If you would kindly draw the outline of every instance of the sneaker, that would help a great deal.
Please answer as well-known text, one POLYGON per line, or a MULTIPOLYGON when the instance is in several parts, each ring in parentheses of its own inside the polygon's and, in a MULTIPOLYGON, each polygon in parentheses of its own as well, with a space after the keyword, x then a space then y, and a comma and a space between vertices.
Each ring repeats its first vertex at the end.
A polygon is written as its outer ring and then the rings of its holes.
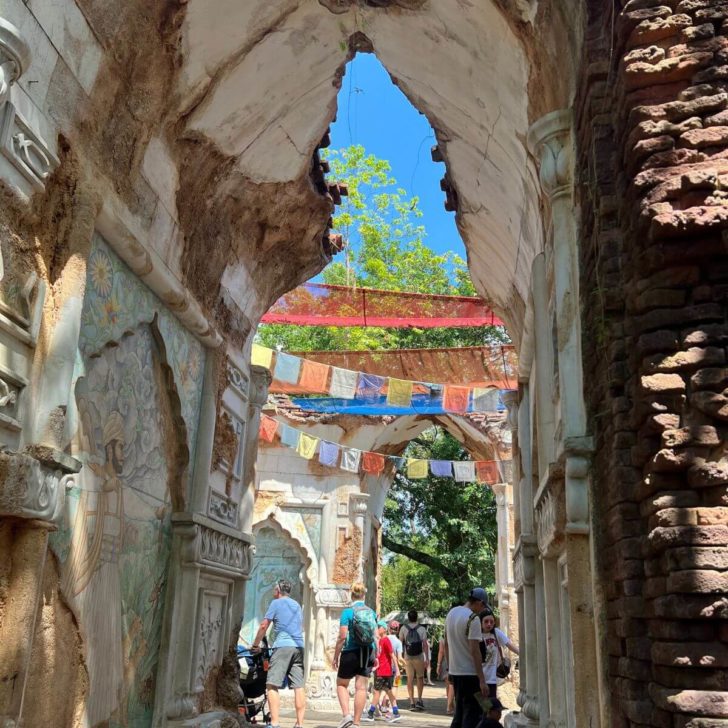
POLYGON ((353 715, 349 714, 344 716, 336 728, 348 728, 353 725, 353 715))
POLYGON ((374 722, 375 720, 375 715, 374 711, 371 711, 364 713, 361 720, 367 722, 374 722))
POLYGON ((416 711, 419 709, 414 701, 410 703, 410 708, 409 706, 410 711, 416 711))
POLYGON ((424 711, 425 707, 423 701, 420 699, 416 701, 416 709, 420 711, 424 711))
POLYGON ((393 723, 398 721, 401 720, 401 716, 399 712, 397 711, 398 712, 393 712, 391 716, 386 717, 387 722, 393 723))

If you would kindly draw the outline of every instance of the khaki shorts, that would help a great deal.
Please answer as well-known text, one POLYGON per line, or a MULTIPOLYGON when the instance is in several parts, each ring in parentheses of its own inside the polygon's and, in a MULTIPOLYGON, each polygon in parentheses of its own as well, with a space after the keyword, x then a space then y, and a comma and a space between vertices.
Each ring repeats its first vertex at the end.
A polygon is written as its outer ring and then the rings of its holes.
POLYGON ((405 657, 405 668, 408 681, 410 682, 414 679, 424 679, 425 675, 425 660, 423 655, 419 655, 414 657, 405 657))

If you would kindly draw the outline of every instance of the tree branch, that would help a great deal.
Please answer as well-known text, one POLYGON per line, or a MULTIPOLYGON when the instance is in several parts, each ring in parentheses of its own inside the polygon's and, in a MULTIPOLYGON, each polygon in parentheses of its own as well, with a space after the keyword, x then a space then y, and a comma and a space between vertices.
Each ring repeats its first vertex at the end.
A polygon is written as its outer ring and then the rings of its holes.
POLYGON ((382 534, 382 544, 389 550, 409 558, 432 569, 438 573, 444 578, 449 581, 457 580, 457 574, 436 557, 393 540, 385 534, 382 534))

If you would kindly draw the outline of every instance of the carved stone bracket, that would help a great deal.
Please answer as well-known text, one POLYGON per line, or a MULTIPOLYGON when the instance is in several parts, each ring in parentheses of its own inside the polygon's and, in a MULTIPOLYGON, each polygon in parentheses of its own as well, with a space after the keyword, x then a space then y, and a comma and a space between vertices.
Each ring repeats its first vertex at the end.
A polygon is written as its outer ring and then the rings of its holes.
POLYGON ((8 100, 10 87, 22 74, 29 67, 31 58, 30 50, 27 44, 22 38, 17 28, 4 19, 0 17, 0 107, 8 100))
POLYGON ((66 486, 70 484, 74 474, 80 470, 81 462, 57 452, 57 457, 53 457, 50 451, 43 462, 30 454, 1 452, 0 460, 0 516, 7 516, 58 523, 61 518, 66 486))
POLYGON ((531 534, 521 534, 514 550, 514 579, 516 591, 520 591, 525 586, 533 586, 535 582, 535 557, 538 552, 536 545, 536 538, 531 534))
POLYGON ((542 117, 531 126, 528 133, 528 148, 536 159, 539 167, 539 177, 543 189, 552 202, 561 196, 571 194, 573 182, 573 145, 571 139, 572 115, 570 110, 557 110, 542 117))
POLYGON ((370 495, 367 493, 353 493, 349 495, 350 507, 350 513, 355 518, 362 518, 368 513, 370 495))
POLYGON ((266 368, 255 365, 251 365, 251 369, 249 393, 249 398, 250 404, 259 408, 266 404, 267 400, 269 386, 272 380, 272 375, 266 368))
POLYGON ((350 594, 347 588, 334 585, 326 584, 317 586, 314 589, 316 605, 320 607, 337 608, 343 608, 347 607, 350 601, 350 594))
POLYGON ((507 409, 507 426, 515 436, 518 431, 518 407, 519 409, 518 395, 518 391, 508 391, 503 394, 502 397, 503 402, 507 409))
POLYGON ((568 438, 564 448, 566 461, 565 468, 565 486, 566 532, 576 534, 588 534, 590 529, 589 518, 589 476, 594 445, 592 437, 568 438))
POLYGON ((204 569, 222 570, 238 576, 248 577, 252 564, 252 537, 221 525, 198 514, 175 514, 173 518, 177 532, 183 535, 185 545, 182 552, 182 563, 186 565, 194 565, 204 569))

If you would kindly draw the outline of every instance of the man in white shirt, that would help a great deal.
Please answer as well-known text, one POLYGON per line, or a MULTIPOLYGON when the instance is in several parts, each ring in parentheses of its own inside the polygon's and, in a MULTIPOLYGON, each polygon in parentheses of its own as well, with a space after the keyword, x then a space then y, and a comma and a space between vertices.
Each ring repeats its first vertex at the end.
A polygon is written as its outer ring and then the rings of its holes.
POLYGON ((455 711, 450 728, 475 728, 483 717, 483 713, 476 696, 480 692, 484 697, 488 697, 488 688, 483 674, 480 647, 482 636, 481 624, 477 614, 487 606, 487 595, 484 589, 477 587, 471 591, 465 605, 452 608, 445 619, 446 643, 446 657, 448 661, 449 678, 453 685, 455 694, 455 711))

